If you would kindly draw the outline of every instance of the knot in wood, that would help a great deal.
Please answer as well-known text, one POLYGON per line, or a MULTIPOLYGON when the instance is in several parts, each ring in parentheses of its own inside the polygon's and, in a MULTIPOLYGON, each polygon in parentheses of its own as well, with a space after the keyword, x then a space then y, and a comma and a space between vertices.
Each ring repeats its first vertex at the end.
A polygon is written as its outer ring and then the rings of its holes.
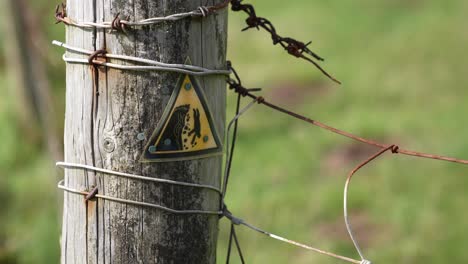
POLYGON ((105 138, 103 143, 103 147, 106 152, 110 153, 114 151, 115 149, 115 145, 114 141, 110 138, 105 138))

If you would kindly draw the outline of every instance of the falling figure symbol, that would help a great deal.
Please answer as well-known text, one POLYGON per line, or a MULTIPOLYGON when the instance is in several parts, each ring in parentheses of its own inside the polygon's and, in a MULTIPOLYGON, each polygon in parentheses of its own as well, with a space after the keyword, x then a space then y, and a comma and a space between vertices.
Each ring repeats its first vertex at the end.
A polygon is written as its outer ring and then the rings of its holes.
POLYGON ((200 117, 200 113, 198 109, 193 109, 194 125, 193 129, 189 132, 188 136, 192 136, 193 134, 192 140, 191 142, 192 146, 196 145, 196 140, 197 138, 201 138, 201 128, 200 117))
POLYGON ((191 76, 187 75, 183 75, 174 90, 169 102, 166 107, 151 137, 146 145, 141 160, 145 162, 163 162, 189 160, 193 160, 221 154, 223 149, 221 141, 216 131, 213 118, 202 89, 198 85, 195 79, 191 76))
POLYGON ((161 140, 156 148, 161 151, 166 151, 183 150, 182 134, 185 124, 185 119, 188 114, 190 107, 189 105, 183 105, 176 108, 168 124, 166 129, 163 134, 161 140))

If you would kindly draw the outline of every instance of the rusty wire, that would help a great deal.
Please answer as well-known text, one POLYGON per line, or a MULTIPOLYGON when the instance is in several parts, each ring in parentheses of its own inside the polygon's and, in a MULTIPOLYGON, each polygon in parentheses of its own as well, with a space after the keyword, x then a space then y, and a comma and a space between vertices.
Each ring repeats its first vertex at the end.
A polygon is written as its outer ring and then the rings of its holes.
POLYGON ((138 201, 121 198, 106 195, 98 193, 98 188, 94 187, 91 191, 83 190, 79 190, 65 185, 64 180, 62 180, 58 183, 57 187, 62 190, 69 193, 83 196, 86 201, 96 198, 126 204, 137 206, 152 208, 161 210, 170 213, 178 215, 195 215, 193 214, 202 215, 210 215, 219 216, 224 215, 222 211, 213 210, 191 209, 183 210, 170 208, 157 204, 150 203, 142 201, 138 201))
POLYGON ((227 64, 235 79, 228 78, 227 81, 230 89, 235 91, 238 94, 236 107, 235 116, 229 124, 227 130, 227 138, 226 142, 227 148, 225 170, 221 201, 221 206, 224 217, 231 221, 231 226, 226 263, 229 264, 233 245, 233 240, 241 261, 244 264, 245 262, 241 247, 236 234, 235 226, 242 225, 252 230, 269 237, 301 248, 331 257, 352 263, 359 264, 368 264, 367 260, 360 261, 317 248, 289 239, 279 236, 261 229, 234 216, 228 209, 225 203, 225 197, 233 160, 233 155, 236 143, 239 117, 252 107, 254 103, 263 104, 265 101, 264 97, 259 96, 252 99, 255 99, 242 109, 240 109, 241 99, 247 96, 251 93, 260 91, 260 88, 248 89, 244 87, 236 70, 232 66, 231 62, 229 60, 227 64), (230 140, 229 137, 232 126, 234 126, 234 132, 230 140), (228 144, 231 139, 231 145, 228 144))
MULTIPOLYGON (((425 153, 404 149, 396 145, 382 143, 361 137, 345 131, 338 129, 289 110, 280 106, 274 104, 262 98, 262 100, 258 102, 270 108, 300 120, 334 133, 381 149, 384 149, 390 146, 394 146, 392 150, 394 154, 399 154, 421 158, 431 159, 451 162, 468 165, 468 160, 459 159, 455 158, 432 154, 425 153)), ((249 97, 253 99, 257 99, 261 96, 256 96, 248 89, 243 86, 239 76, 231 64, 228 64, 234 74, 235 79, 230 78, 226 80, 230 89, 244 97, 249 97)))
POLYGON ((241 31, 245 31, 254 28, 258 30, 262 29, 268 32, 271 36, 274 45, 280 45, 292 56, 305 60, 312 64, 327 77, 340 85, 342 83, 325 70, 319 63, 325 60, 309 48, 311 41, 306 43, 289 37, 283 37, 277 33, 277 31, 273 24, 268 19, 257 16, 254 6, 250 4, 243 4, 241 0, 227 0, 213 6, 201 6, 195 10, 183 13, 175 14, 163 17, 158 17, 150 18, 139 21, 130 21, 130 16, 123 19, 120 18, 120 13, 117 13, 112 21, 99 23, 95 22, 81 22, 75 21, 67 16, 66 8, 66 4, 57 5, 55 12, 55 18, 58 23, 63 23, 67 25, 87 29, 110 29, 119 32, 127 33, 127 27, 134 27, 151 25, 169 21, 174 21, 190 17, 206 17, 226 8, 231 4, 231 10, 235 12, 244 12, 249 16, 246 20, 247 26, 241 31))
POLYGON ((398 146, 394 145, 389 145, 391 146, 386 147, 370 157, 366 160, 357 166, 348 174, 345 185, 344 190, 344 198, 343 203, 344 219, 346 227, 348 234, 354 245, 356 250, 361 258, 362 262, 368 261, 364 256, 358 242, 353 233, 349 219, 348 212, 348 193, 351 180, 354 174, 371 162, 385 153, 391 150, 393 154, 398 154, 398 146))
POLYGON ((60 3, 62 4, 57 5, 55 10, 55 14, 56 24, 63 22, 65 23, 67 15, 66 10, 66 4, 64 3, 60 3))
POLYGON ((278 34, 276 29, 272 23, 268 19, 257 16, 254 6, 250 4, 243 4, 241 0, 227 0, 224 5, 231 3, 231 10, 235 12, 245 12, 248 16, 246 22, 247 26, 242 31, 256 28, 258 30, 262 29, 268 32, 271 36, 274 45, 280 45, 292 56, 303 59, 311 63, 326 76, 330 79, 339 84, 342 83, 321 67, 317 61, 324 61, 324 59, 309 48, 311 41, 306 43, 289 37, 283 37, 278 34))
MULTIPOLYGON (((381 149, 381 150, 360 164, 349 173, 345 184, 344 195, 344 219, 348 233, 361 259, 360 261, 334 254, 330 252, 324 251, 284 238, 272 234, 251 225, 237 218, 233 217, 224 205, 223 209, 224 215, 235 225, 243 225, 253 230, 266 235, 272 238, 300 247, 343 260, 351 263, 364 264, 370 264, 371 262, 365 258, 360 248, 358 243, 353 234, 348 215, 347 207, 348 189, 353 175, 365 166, 386 152, 390 151, 394 154, 400 154, 422 158, 439 160, 464 164, 468 164, 468 160, 459 159, 437 155, 424 153, 403 149, 396 145, 390 145, 381 143, 354 135, 348 132, 340 130, 304 116, 269 102, 262 97, 254 95, 251 90, 243 86, 240 76, 232 66, 231 62, 228 62, 228 67, 235 77, 226 79, 229 89, 237 93, 239 97, 247 97, 251 98, 258 103, 285 114, 313 125, 317 126, 326 130, 381 149)), ((236 244, 240 256, 242 261, 242 253, 239 246, 236 244)), ((231 242, 228 253, 228 261, 230 256, 231 242)), ((235 231, 231 230, 231 238, 235 231)))
POLYGON ((67 16, 66 5, 62 3, 55 8, 55 18, 58 23, 63 23, 66 25, 86 29, 109 29, 114 31, 126 33, 129 26, 130 27, 136 27, 147 26, 166 22, 175 21, 187 18, 201 17, 202 18, 207 17, 217 12, 226 7, 229 3, 224 2, 220 4, 212 6, 201 6, 194 10, 160 17, 154 17, 137 21, 130 21, 130 16, 126 16, 123 20, 120 16, 120 12, 115 15, 112 21, 99 22, 81 21, 77 21, 67 16))

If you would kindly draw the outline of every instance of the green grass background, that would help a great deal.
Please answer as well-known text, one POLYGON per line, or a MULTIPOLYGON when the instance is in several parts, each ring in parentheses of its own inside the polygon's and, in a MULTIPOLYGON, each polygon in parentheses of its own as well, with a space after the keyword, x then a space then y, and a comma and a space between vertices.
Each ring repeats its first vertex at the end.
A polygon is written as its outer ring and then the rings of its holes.
MULTIPOLYGON (((243 32, 245 15, 230 13, 229 56, 249 87, 264 87, 263 94, 267 99, 321 121, 356 134, 416 150, 464 158, 468 158, 467 122, 468 103, 468 58, 466 50, 468 42, 468 0, 292 0, 254 0, 259 16, 270 18, 282 35, 313 41, 312 48, 327 59, 323 66, 345 83, 339 87, 322 76, 310 65, 287 55, 280 47, 272 46, 268 34, 254 30, 243 32)), ((236 215, 273 233, 354 258, 357 254, 345 232, 342 216, 342 192, 346 174, 374 150, 256 105, 241 121, 239 138, 227 202, 236 215)), ((388 154, 357 174, 351 187, 350 200, 351 219, 366 256, 375 263, 468 263, 468 193, 468 172, 466 166, 388 154)), ((55 171, 40 145, 23 144, 23 136, 14 111, 11 89, 5 89, 13 83, 4 73, 4 59, 0 63, 0 183, 0 263, 57 263, 59 255, 59 194, 55 189, 55 171)), ((243 228, 237 228, 248 263, 340 263, 335 260, 272 240, 243 228)), ((224 262, 229 227, 227 221, 222 221, 218 255, 220 264, 224 262)), ((57 104, 62 105, 64 71, 50 75, 57 92, 57 104)), ((62 26, 50 29, 47 37, 63 39, 62 26)), ((52 4, 41 0, 39 11, 50 12, 52 4)), ((60 64, 60 50, 50 48, 50 52, 60 64)), ((232 114, 234 98, 231 94, 229 109, 232 114)), ((51 19, 44 19, 43 26, 51 26, 51 19)))

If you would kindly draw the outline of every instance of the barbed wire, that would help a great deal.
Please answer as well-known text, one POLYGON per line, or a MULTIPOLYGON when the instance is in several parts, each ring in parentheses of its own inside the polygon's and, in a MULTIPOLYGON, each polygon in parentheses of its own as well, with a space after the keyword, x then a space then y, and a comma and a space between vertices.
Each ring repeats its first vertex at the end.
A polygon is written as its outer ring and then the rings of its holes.
POLYGON ((278 34, 276 29, 272 23, 268 19, 257 16, 254 6, 250 4, 242 4, 243 0, 228 0, 225 2, 230 2, 232 11, 238 12, 242 11, 248 15, 246 22, 247 26, 241 31, 245 31, 254 28, 258 30, 262 29, 268 32, 271 36, 274 45, 280 45, 292 56, 303 59, 311 63, 326 76, 333 81, 339 84, 342 83, 330 74, 315 61, 324 61, 324 59, 309 48, 312 41, 305 43, 289 37, 283 37, 278 34))
MULTIPOLYGON (((57 5, 55 12, 56 23, 62 23, 66 25, 86 29, 110 29, 118 32, 122 32, 126 33, 128 27, 138 27, 158 24, 164 22, 175 21, 187 18, 202 17, 206 17, 215 13, 227 7, 231 4, 231 10, 235 12, 245 12, 249 17, 246 19, 247 27, 241 31, 245 31, 254 28, 258 30, 262 29, 268 32, 271 36, 274 45, 280 45, 292 56, 305 60, 312 64, 323 74, 336 83, 341 84, 341 82, 334 77, 317 63, 325 60, 308 47, 312 44, 312 40, 306 43, 290 37, 283 37, 277 33, 275 26, 267 19, 257 16, 254 6, 250 4, 242 4, 243 0, 227 0, 217 5, 211 6, 202 6, 194 10, 187 12, 174 14, 167 16, 150 18, 132 22, 128 16, 124 19, 120 19, 120 13, 117 13, 112 21, 100 22, 78 22, 67 16, 66 4, 57 5)), ((95 63, 101 65, 107 64, 106 66, 110 67, 115 65, 109 63, 99 62, 95 63)), ((83 60, 72 59, 69 62, 83 63, 83 60)), ((140 66, 137 70, 152 70, 140 66)), ((121 67, 117 69, 129 69, 126 67, 121 67)))
POLYGON ((126 32, 129 27, 137 27, 148 26, 166 22, 171 22, 189 18, 203 18, 211 15, 226 7, 227 3, 223 3, 213 6, 201 6, 194 10, 170 15, 145 19, 137 21, 130 21, 130 16, 125 17, 125 19, 120 19, 120 13, 117 13, 112 21, 107 21, 99 23, 95 22, 77 21, 67 16, 66 4, 62 3, 56 7, 55 16, 57 23, 62 23, 69 26, 72 26, 84 29, 109 29, 122 32, 126 32))

